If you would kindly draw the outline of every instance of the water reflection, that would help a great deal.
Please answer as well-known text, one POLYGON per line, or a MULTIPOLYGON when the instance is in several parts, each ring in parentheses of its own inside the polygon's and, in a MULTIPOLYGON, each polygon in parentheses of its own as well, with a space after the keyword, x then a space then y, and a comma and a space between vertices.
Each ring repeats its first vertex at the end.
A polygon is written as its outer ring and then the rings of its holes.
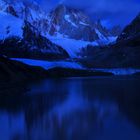
POLYGON ((125 140, 123 139, 131 140, 135 139, 136 140, 140 140, 140 113, 139 109, 140 105, 140 97, 139 93, 140 89, 140 82, 139 77, 111 77, 107 78, 101 77, 103 78, 82 78, 60 79, 50 79, 34 84, 26 86, 29 91, 20 91, 20 93, 12 96, 6 95, 0 95, 0 139, 3 140, 71 140, 94 140, 125 140))

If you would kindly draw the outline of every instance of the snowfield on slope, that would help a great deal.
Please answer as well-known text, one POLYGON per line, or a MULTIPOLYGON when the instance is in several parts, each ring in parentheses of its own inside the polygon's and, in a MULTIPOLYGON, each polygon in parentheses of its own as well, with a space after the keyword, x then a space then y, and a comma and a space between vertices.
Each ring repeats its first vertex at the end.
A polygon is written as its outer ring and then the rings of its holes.
POLYGON ((80 54, 81 49, 87 47, 87 45, 92 45, 94 48, 94 46, 98 47, 100 43, 101 44, 108 44, 115 41, 117 37, 108 37, 108 39, 106 38, 107 39, 97 40, 92 42, 80 40, 71 39, 63 36, 64 35, 58 34, 56 35, 58 36, 53 36, 47 35, 47 38, 54 43, 60 46, 65 50, 67 51, 71 58, 75 58, 79 57, 79 52, 80 54))
POLYGON ((17 36, 21 38, 22 38, 23 33, 23 29, 22 28, 24 24, 24 21, 9 14, 2 12, 0 12, 0 39, 2 40, 9 37, 13 36, 17 36))
POLYGON ((96 46, 98 45, 97 42, 91 42, 79 40, 71 39, 64 37, 63 37, 60 35, 56 37, 47 35, 47 38, 50 40, 54 43, 60 46, 65 50, 67 51, 71 58, 77 58, 79 53, 80 53, 81 49, 85 47, 89 44, 93 44, 91 45, 96 46))

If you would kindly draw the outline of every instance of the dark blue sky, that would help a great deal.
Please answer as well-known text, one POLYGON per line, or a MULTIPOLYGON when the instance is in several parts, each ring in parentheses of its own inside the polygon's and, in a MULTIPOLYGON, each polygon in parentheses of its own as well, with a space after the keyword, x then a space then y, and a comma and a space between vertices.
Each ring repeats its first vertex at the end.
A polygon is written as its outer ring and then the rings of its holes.
POLYGON ((69 6, 76 8, 81 9, 86 13, 93 19, 97 19, 100 18, 103 20, 104 24, 108 25, 108 26, 117 24, 121 24, 121 26, 123 26, 129 23, 140 11, 140 0, 39 0, 39 3, 47 10, 52 8, 56 6, 57 4, 62 3, 63 3, 69 6))

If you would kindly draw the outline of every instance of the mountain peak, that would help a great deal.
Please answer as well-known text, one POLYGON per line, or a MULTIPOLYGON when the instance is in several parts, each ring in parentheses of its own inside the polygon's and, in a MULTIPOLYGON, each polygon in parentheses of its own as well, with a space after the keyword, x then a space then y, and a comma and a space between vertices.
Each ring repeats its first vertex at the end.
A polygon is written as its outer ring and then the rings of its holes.
POLYGON ((87 15, 81 12, 81 11, 67 6, 63 4, 59 4, 54 10, 52 10, 49 16, 50 16, 50 24, 49 22, 50 27, 48 33, 52 35, 62 34, 61 35, 63 36, 79 40, 93 41, 97 39, 98 39, 98 37, 94 30, 92 28, 92 23, 87 15), (85 33, 86 31, 86 35, 85 33))
POLYGON ((56 8, 61 9, 65 9, 66 7, 67 6, 62 3, 61 3, 57 5, 56 8))
POLYGON ((82 11, 78 9, 73 8, 63 4, 63 2, 56 6, 50 13, 46 13, 40 6, 36 1, 28 1, 23 2, 23 0, 0 0, 0 10, 3 9, 3 11, 8 13, 23 20, 24 20, 28 21, 31 25, 38 29, 38 30, 41 34, 45 36, 48 35, 60 37, 64 37, 77 40, 92 41, 93 41, 105 38, 109 35, 107 30, 103 27, 100 20, 99 19, 95 25, 94 24, 90 18, 82 11), (6 6, 1 6, 1 1, 5 1, 8 3, 3 5, 5 5, 6 6))
POLYGON ((139 35, 140 33, 140 12, 133 21, 127 26, 126 27, 118 38, 117 40, 119 41, 124 40, 126 40, 134 37, 135 36, 139 35))
POLYGON ((56 6, 51 12, 54 12, 59 14, 62 13, 66 12, 66 8, 67 9, 65 5, 64 4, 60 4, 56 6))

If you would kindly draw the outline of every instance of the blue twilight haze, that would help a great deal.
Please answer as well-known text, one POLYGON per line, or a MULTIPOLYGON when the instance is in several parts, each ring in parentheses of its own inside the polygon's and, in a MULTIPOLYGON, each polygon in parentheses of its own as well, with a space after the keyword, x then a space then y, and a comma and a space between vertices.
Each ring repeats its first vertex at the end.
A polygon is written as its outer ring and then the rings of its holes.
POLYGON ((38 0, 38 4, 39 2, 43 7, 45 10, 49 10, 54 7, 60 3, 79 9, 80 9, 87 13, 93 20, 96 19, 102 19, 105 24, 109 26, 117 24, 121 24, 121 26, 123 26, 129 23, 140 11, 140 0, 97 0, 76 0, 38 0))

